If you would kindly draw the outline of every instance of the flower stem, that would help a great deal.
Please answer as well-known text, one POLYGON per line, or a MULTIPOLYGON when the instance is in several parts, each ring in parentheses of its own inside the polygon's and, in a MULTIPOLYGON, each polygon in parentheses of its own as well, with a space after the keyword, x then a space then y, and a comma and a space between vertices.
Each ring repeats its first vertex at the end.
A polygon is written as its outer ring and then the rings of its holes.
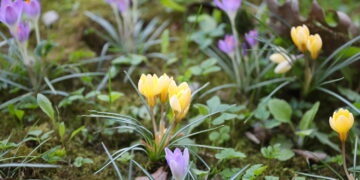
POLYGON ((158 131, 157 128, 156 121, 155 123, 154 109, 153 107, 150 107, 150 114, 152 122, 154 133, 154 135, 156 135, 158 131))
POLYGON ((34 26, 36 35, 37 45, 39 45, 41 40, 39 27, 38 20, 35 20, 34 22, 34 26))
POLYGON ((354 180, 353 176, 349 174, 348 169, 347 171, 346 158, 346 154, 345 145, 345 141, 341 141, 341 149, 343 161, 343 167, 346 175, 348 179, 349 180, 354 180))

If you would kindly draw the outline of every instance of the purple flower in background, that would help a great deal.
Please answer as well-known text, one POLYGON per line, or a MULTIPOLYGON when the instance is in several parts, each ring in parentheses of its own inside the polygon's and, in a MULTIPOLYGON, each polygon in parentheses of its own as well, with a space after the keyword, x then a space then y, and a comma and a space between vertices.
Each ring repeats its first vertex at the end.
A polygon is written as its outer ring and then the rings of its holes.
POLYGON ((245 39, 248 45, 251 47, 255 46, 257 43, 258 34, 256 30, 253 30, 249 31, 249 32, 245 34, 245 39))
POLYGON ((22 12, 23 4, 22 0, 17 0, 14 2, 11 1, 13 0, 3 0, 1 1, 0 10, 0 21, 6 24, 9 28, 12 26, 16 26, 19 21, 20 21, 22 12))
POLYGON ((15 33, 15 37, 18 41, 22 43, 23 42, 27 41, 29 38, 30 32, 30 28, 28 24, 29 23, 24 22, 20 22, 18 26, 16 28, 15 33))
POLYGON ((127 10, 129 6, 130 0, 104 0, 109 4, 113 4, 117 6, 115 7, 117 7, 119 11, 123 12, 127 10))
POLYGON ((230 13, 236 13, 239 8, 240 8, 242 0, 214 0, 215 3, 217 7, 218 7, 224 11, 230 13))
POLYGON ((223 40, 219 40, 218 43, 218 48, 222 51, 228 54, 232 53, 235 50, 236 46, 236 40, 234 36, 232 35, 225 35, 225 38, 223 40))
POLYGON ((248 52, 247 54, 248 49, 248 45, 246 43, 242 43, 242 52, 243 56, 247 56, 248 52))
POLYGON ((175 180, 184 180, 187 174, 189 163, 189 153, 187 148, 186 147, 184 151, 183 154, 179 148, 176 148, 174 152, 173 152, 167 148, 165 148, 165 150, 166 156, 165 156, 167 163, 169 166, 171 170, 173 176, 175 180))
POLYGON ((40 1, 38 0, 25 0, 23 4, 23 10, 24 12, 29 18, 34 19, 38 18, 40 16, 41 10, 40 1))

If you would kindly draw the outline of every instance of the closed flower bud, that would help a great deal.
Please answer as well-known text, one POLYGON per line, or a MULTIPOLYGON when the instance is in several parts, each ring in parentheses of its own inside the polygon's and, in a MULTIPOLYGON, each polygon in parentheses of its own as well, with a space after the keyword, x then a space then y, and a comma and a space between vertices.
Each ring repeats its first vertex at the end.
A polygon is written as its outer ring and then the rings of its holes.
POLYGON ((155 75, 149 75, 151 74, 145 75, 143 73, 138 83, 138 88, 141 94, 145 96, 148 104, 150 107, 154 107, 156 103, 156 96, 160 94, 160 88, 158 88, 159 86, 159 81, 158 77, 154 74, 155 75))
POLYGON ((23 8, 25 9, 23 9, 25 13, 28 17, 32 19, 36 19, 40 16, 41 10, 40 1, 38 0, 25 0, 24 3, 23 8))
POLYGON ((186 82, 182 83, 181 83, 178 87, 174 81, 172 81, 169 86, 168 92, 169 94, 170 105, 172 109, 175 116, 175 119, 177 123, 182 119, 184 118, 188 111, 190 106, 191 100, 191 90, 186 82))
POLYGON ((322 40, 319 34, 314 34, 316 35, 310 35, 308 40, 307 43, 307 48, 310 53, 313 60, 315 60, 317 58, 322 47, 322 40))
POLYGON ((188 170, 190 157, 189 158, 189 153, 187 148, 185 148, 183 152, 178 148, 177 147, 173 153, 169 148, 165 148, 165 156, 167 163, 170 168, 172 175, 175 180, 184 180, 187 174, 188 170))
POLYGON ((162 74, 164 75, 160 76, 159 81, 160 97, 160 99, 161 103, 165 103, 167 101, 168 97, 168 91, 169 85, 172 79, 173 78, 166 75, 168 74, 162 74))
POLYGON ((274 72, 278 74, 282 74, 288 72, 291 68, 292 67, 290 62, 286 61, 284 61, 277 65, 274 71, 274 72))
POLYGON ((347 110, 342 108, 337 111, 334 112, 332 117, 329 118, 329 123, 332 129, 338 133, 339 135, 340 140, 344 142, 345 140, 346 142, 348 132, 352 127, 354 122, 354 118, 352 114, 347 110))
POLYGON ((287 57, 288 56, 282 53, 275 53, 271 55, 270 55, 269 59, 273 62, 279 64, 285 61, 289 61, 289 58, 287 57))
POLYGON ((310 35, 310 33, 308 27, 305 25, 302 26, 292 27, 291 32, 291 37, 294 43, 300 51, 304 53, 307 49, 307 45, 308 39, 310 35))

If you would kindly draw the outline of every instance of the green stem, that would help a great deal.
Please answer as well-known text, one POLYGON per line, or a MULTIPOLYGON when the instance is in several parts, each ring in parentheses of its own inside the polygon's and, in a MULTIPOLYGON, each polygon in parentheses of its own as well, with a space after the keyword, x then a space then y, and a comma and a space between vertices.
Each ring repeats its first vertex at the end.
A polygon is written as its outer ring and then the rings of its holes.
POLYGON ((41 40, 39 27, 38 23, 38 19, 34 21, 35 32, 36 34, 37 45, 39 45, 41 40))
POLYGON ((345 141, 341 141, 341 148, 343 163, 343 167, 346 175, 348 179, 349 180, 354 180, 353 176, 349 174, 348 169, 347 171, 346 158, 346 154, 345 145, 345 141))
POLYGON ((154 108, 152 107, 150 107, 150 114, 153 127, 154 135, 156 135, 158 131, 155 119, 154 112, 154 108))

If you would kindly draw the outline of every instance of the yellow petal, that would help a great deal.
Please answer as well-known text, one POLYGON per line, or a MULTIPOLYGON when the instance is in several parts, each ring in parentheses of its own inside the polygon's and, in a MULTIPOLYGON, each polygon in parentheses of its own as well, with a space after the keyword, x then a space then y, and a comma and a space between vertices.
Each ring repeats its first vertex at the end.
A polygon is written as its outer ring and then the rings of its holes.
POLYGON ((281 53, 275 53, 273 54, 268 58, 271 60, 271 61, 278 64, 283 62, 286 61, 287 61, 287 60, 283 54, 281 53))
POLYGON ((170 100, 170 105, 172 109, 175 113, 180 113, 182 109, 181 110, 181 105, 177 97, 177 95, 176 97, 175 95, 171 97, 170 100))
POLYGON ((321 37, 317 34, 313 35, 311 35, 308 40, 307 43, 307 48, 310 53, 313 60, 315 60, 317 58, 322 47, 322 41, 321 37))
POLYGON ((278 74, 282 74, 288 72, 291 68, 291 64, 289 62, 285 61, 286 62, 283 62, 277 65, 274 71, 274 72, 278 74))

